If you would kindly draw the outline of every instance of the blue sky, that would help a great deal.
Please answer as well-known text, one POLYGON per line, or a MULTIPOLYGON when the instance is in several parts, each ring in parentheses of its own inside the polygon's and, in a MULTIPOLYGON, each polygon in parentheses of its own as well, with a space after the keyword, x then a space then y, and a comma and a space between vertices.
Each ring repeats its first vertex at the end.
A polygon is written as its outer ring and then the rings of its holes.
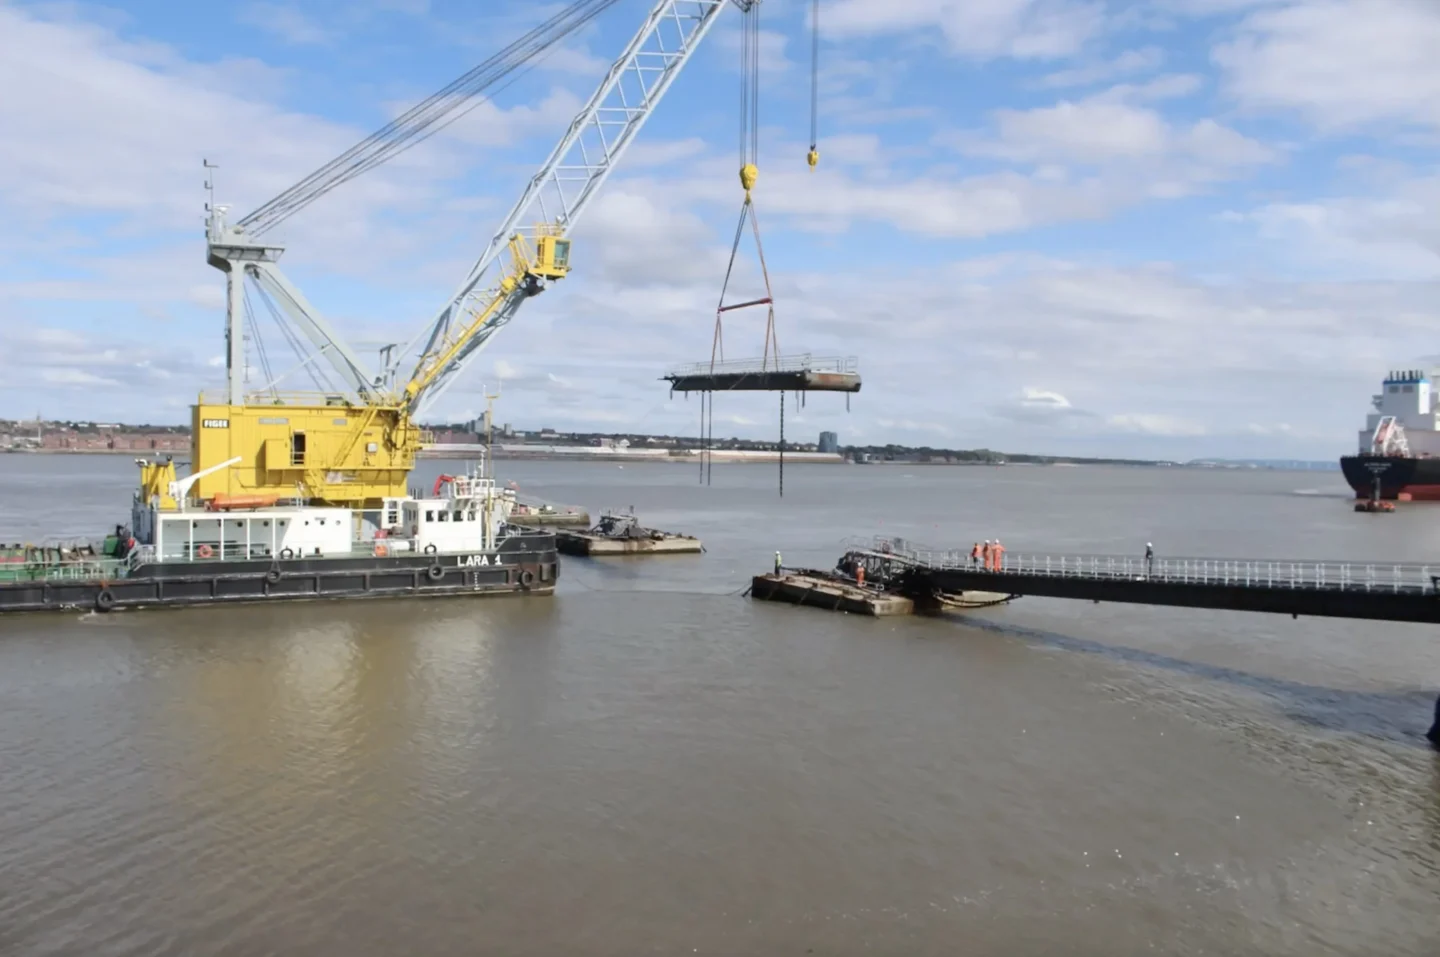
MULTIPOLYGON (((1350 449, 1380 375, 1439 355, 1440 3, 1418 0, 821 0, 821 169, 808 172, 808 1, 764 2, 760 210, 783 350, 859 356, 866 387, 847 412, 839 397, 813 396, 790 433, 836 429, 843 439, 1107 455, 1329 457, 1350 449)), ((223 276, 204 264, 201 157, 219 163, 218 199, 244 214, 541 20, 546 10, 527 3, 370 0, 220 5, 0 3, 0 218, 0 414, 183 422, 196 391, 221 383, 223 276)), ((692 432, 699 405, 668 396, 658 378, 670 364, 708 358, 714 310, 738 207, 738 11, 727 11, 576 230, 573 275, 528 305, 438 406, 441 415, 472 415, 499 386, 498 416, 519 426, 692 432)), ((272 234, 288 244, 284 269, 360 351, 409 337, 442 302, 650 5, 626 0, 444 135, 324 198, 272 234)), ((716 431, 769 438, 775 431, 773 397, 728 395, 716 403, 716 431)), ((759 353, 762 317, 746 312, 726 319, 730 355, 759 353)), ((284 354, 279 335, 261 326, 271 356, 284 354)))

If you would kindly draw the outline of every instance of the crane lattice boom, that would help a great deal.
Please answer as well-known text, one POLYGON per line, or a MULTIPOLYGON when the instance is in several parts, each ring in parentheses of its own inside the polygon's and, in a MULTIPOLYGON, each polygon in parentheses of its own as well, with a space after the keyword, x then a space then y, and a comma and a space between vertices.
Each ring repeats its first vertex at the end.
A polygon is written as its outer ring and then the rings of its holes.
POLYGON ((535 235, 535 221, 542 230, 562 237, 569 233, 714 22, 721 9, 732 2, 746 11, 759 0, 660 0, 525 189, 453 295, 407 349, 423 339, 425 344, 410 379, 412 384, 428 357, 442 351, 453 354, 452 360, 413 394, 417 415, 430 407, 499 329, 511 321, 523 300, 543 288, 545 283, 506 290, 502 284, 486 283, 487 274, 515 235, 535 235), (473 323, 452 334, 465 314, 488 316, 478 327, 473 323))

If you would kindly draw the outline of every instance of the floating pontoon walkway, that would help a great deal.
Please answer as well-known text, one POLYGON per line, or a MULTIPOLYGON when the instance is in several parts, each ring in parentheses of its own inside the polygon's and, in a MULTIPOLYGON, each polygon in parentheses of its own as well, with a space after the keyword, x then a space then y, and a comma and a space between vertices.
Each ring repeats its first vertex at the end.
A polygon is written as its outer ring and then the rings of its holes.
MULTIPOLYGON (((1359 563, 1193 558, 1146 559, 1133 557, 1024 554, 1003 554, 999 569, 988 569, 970 557, 970 549, 945 551, 926 548, 898 539, 879 539, 853 544, 841 561, 849 567, 863 566, 867 579, 916 600, 948 592, 983 590, 1015 595, 1283 614, 1423 623, 1440 623, 1440 566, 1409 563, 1359 563)), ((1438 697, 1427 739, 1440 751, 1440 701, 1438 697)))
POLYGON ((1017 595, 1311 616, 1440 623, 1440 566, 1403 563, 1352 563, 1196 558, 1158 558, 1149 563, 1137 557, 1017 554, 1005 553, 1001 569, 991 571, 971 561, 968 549, 949 551, 921 548, 902 541, 882 540, 852 549, 846 559, 864 562, 870 579, 884 582, 912 597, 928 593, 979 590, 1017 595))

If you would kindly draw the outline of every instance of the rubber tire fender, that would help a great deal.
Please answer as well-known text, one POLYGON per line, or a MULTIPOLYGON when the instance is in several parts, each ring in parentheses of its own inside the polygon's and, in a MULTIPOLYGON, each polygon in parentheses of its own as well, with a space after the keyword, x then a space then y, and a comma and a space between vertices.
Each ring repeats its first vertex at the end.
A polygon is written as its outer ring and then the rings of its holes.
POLYGON ((437 564, 429 566, 426 572, 427 578, 432 582, 438 582, 443 579, 445 572, 442 566, 437 564))
POLYGON ((533 572, 528 569, 523 569, 519 575, 519 582, 521 587, 528 589, 533 585, 535 577, 533 572))
POLYGON ((109 612, 115 607, 115 599, 113 594, 107 587, 99 591, 95 598, 95 607, 98 612, 109 612))
POLYGON ((265 578, 266 582, 273 585, 277 583, 281 580, 282 576, 280 569, 276 568, 272 568, 266 571, 265 578))

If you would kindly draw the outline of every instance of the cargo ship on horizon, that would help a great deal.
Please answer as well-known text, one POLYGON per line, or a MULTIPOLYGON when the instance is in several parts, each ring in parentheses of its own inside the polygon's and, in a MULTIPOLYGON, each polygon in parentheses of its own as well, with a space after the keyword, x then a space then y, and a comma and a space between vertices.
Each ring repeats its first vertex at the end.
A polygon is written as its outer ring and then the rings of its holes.
POLYGON ((1365 428, 1358 433, 1358 454, 1341 456, 1340 463, 1343 474, 1358 498, 1409 501, 1440 501, 1440 396, 1430 375, 1424 369, 1390 371, 1383 382, 1381 392, 1372 396, 1372 410, 1368 415, 1365 428))

